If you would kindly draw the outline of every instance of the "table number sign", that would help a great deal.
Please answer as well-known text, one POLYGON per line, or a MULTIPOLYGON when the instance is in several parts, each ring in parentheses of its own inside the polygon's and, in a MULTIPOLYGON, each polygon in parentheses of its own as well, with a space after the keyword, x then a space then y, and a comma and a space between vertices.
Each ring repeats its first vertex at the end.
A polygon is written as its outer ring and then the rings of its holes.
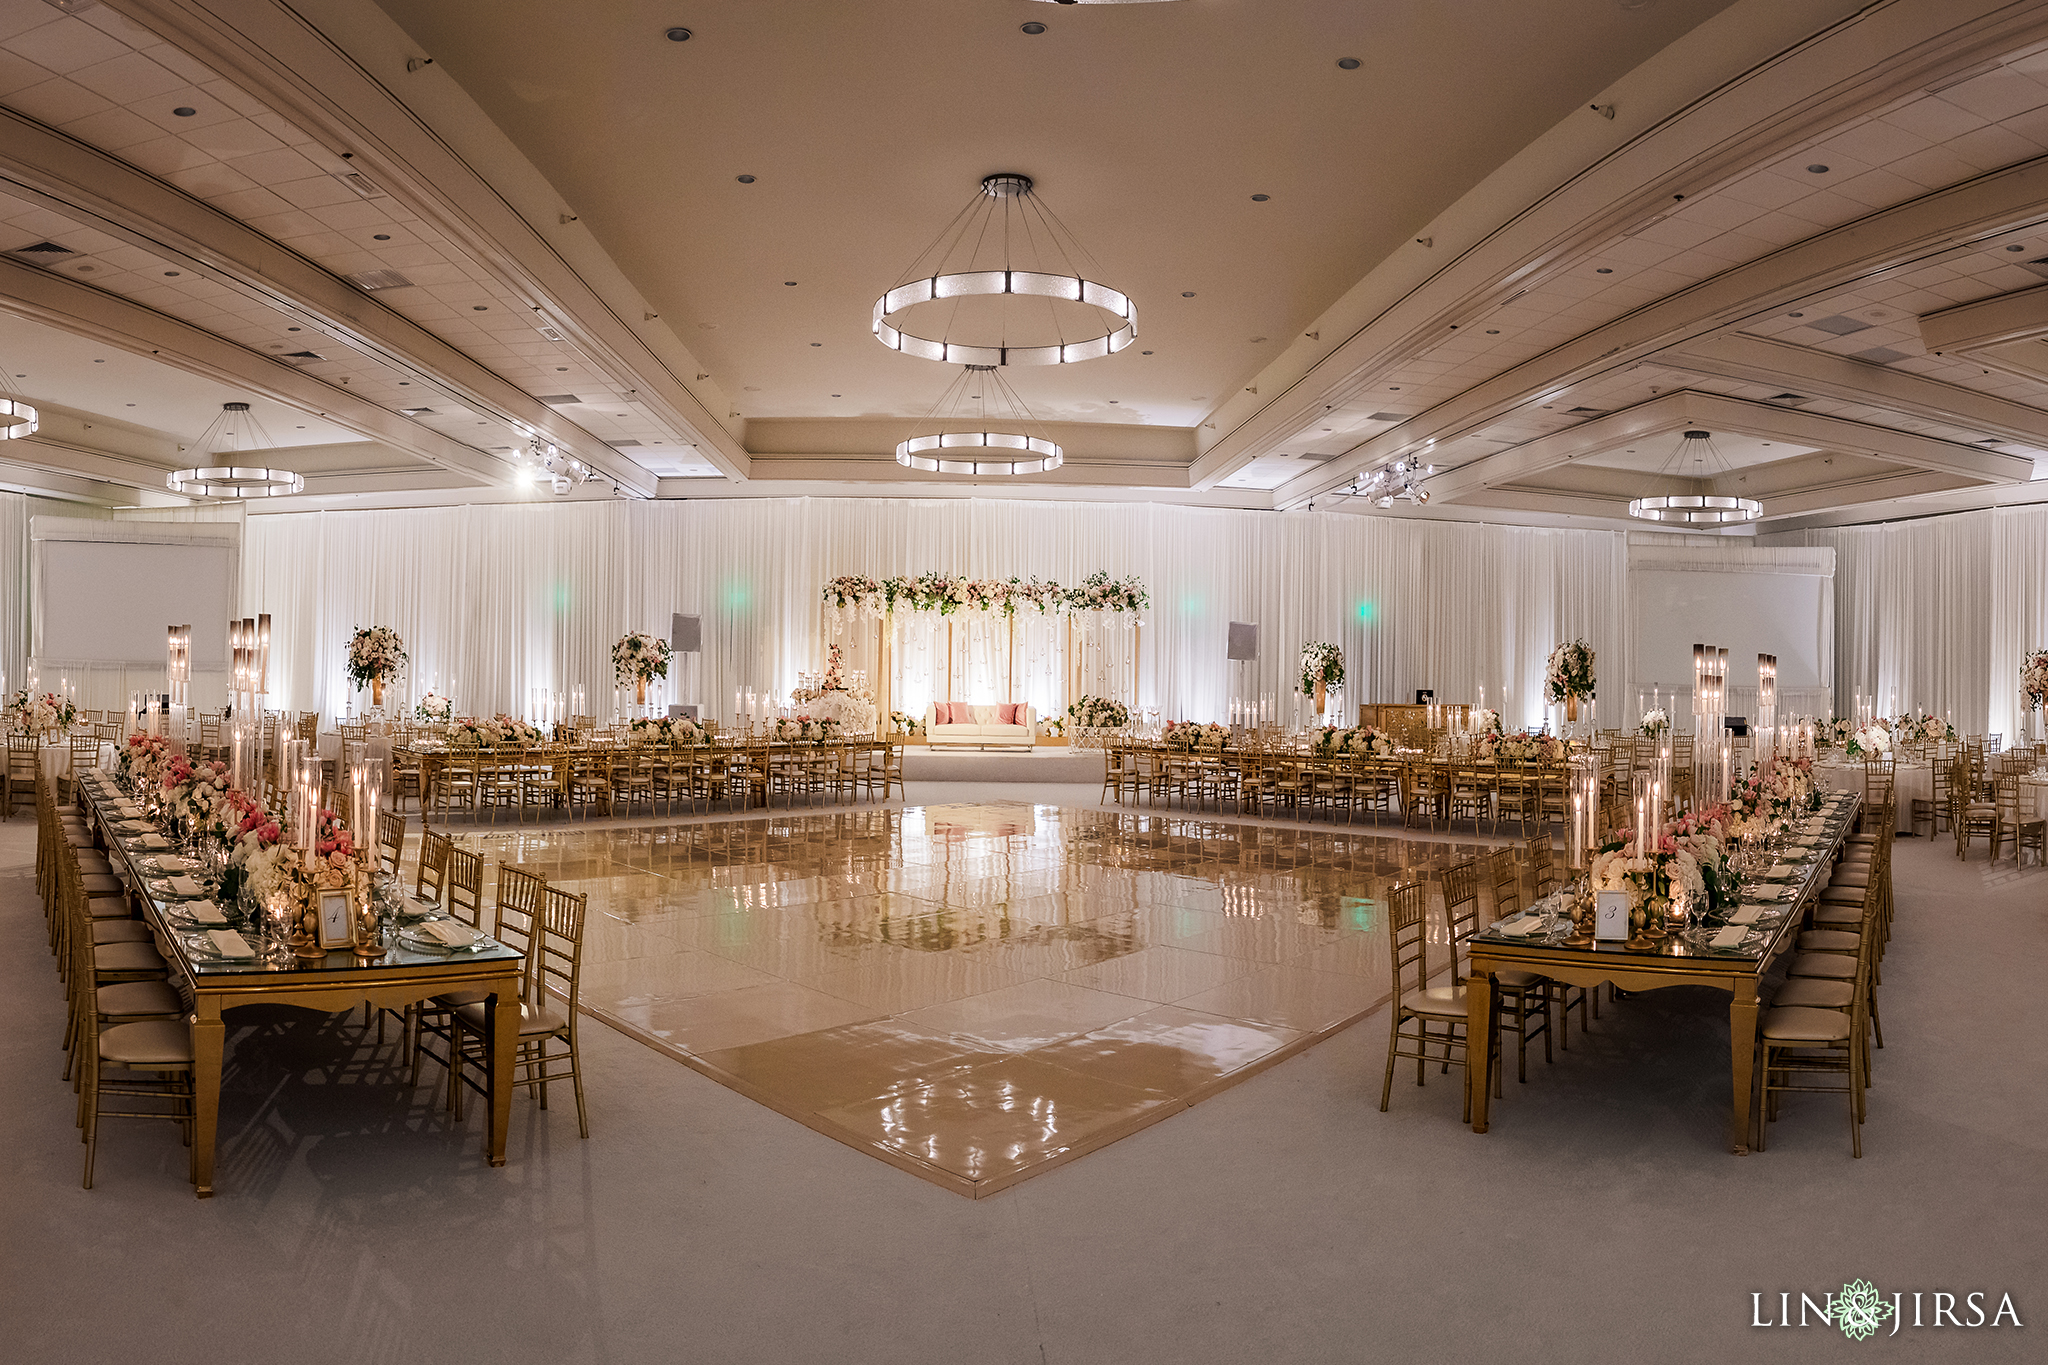
POLYGON ((1619 941, 1628 939, 1631 933, 1630 914, 1630 894, 1625 890, 1601 890, 1596 893, 1594 938, 1599 941, 1619 941))

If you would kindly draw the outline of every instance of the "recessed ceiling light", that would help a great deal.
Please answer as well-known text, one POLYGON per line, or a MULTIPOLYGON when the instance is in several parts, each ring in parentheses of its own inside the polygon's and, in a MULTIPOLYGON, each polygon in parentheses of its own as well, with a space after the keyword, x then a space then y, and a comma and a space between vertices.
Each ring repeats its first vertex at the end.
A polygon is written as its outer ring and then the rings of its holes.
POLYGON ((488 311, 488 306, 481 305, 473 306, 473 311, 488 311))
POLYGON ((1830 168, 1828 165, 1816 163, 1806 166, 1808 173, 1819 174, 1827 173, 1830 168))
POLYGON ((180 276, 181 272, 177 271, 166 271, 164 273, 165 277, 174 278, 180 276))
POLYGON ((736 176, 737 183, 748 184, 756 183, 756 177, 751 174, 740 174, 736 176))
POLYGON ((784 285, 787 287, 794 287, 799 282, 791 280, 793 281, 784 281, 784 285))
POLYGON ((188 106, 179 106, 172 110, 174 115, 180 117, 191 117, 196 115, 196 109, 188 106))
POLYGON ((1613 273, 1612 268, 1600 267, 1602 268, 1596 268, 1596 273, 1605 274, 1609 274, 1613 273))
POLYGON ((290 332, 297 332, 302 329, 296 326, 286 328, 290 332))
POLYGON ((1788 314, 1789 317, 1796 318, 1803 318, 1803 312, 1793 312, 1788 314))
POLYGON ((817 348, 822 346, 822 343, 817 342, 809 343, 811 347, 817 348))
POLYGON ((373 240, 380 241, 387 241, 391 240, 390 234, 384 234, 380 233, 373 236, 373 240))
POLYGON ((1256 336, 1249 339, 1252 344, 1261 343, 1267 340, 1267 338, 1263 336, 1256 336))
POLYGON ((1021 24, 1021 30, 1024 34, 1034 36, 1042 34, 1046 31, 1046 24, 1034 21, 1021 24))
POLYGON ((830 396, 834 398, 839 398, 843 395, 835 393, 830 396))
POLYGON ((1111 404, 1117 404, 1121 401, 1112 399, 1107 401, 1111 404))
POLYGON ((2009 252, 2019 253, 2026 250, 2025 245, 2015 244, 2010 244, 2005 249, 2009 252))
POLYGON ((1352 57, 1345 57, 1337 60, 1337 66, 1344 70, 1357 70, 1361 65, 1360 59, 1352 57))
POLYGON ((665 31, 665 36, 669 41, 678 43, 687 41, 693 36, 691 30, 686 27, 677 26, 669 28, 665 31))
POLYGON ((567 367, 555 367, 557 372, 567 372, 567 367))
POLYGON ((1146 350, 1141 352, 1142 355, 1149 356, 1155 353, 1150 350, 1146 350))
POLYGON ((1251 195, 1251 199, 1255 202, 1266 202, 1271 198, 1268 194, 1261 193, 1251 195))
POLYGON ((1183 291, 1180 297, 1187 298, 1191 298, 1196 297, 1196 293, 1193 291, 1183 291))
POLYGON ((131 402, 124 405, 128 407, 132 407, 137 406, 131 402))
POLYGON ((105 363, 104 359, 96 359, 92 362, 96 364, 101 364, 105 363))
POLYGON ((410 386, 410 381, 398 381, 399 386, 410 386))
POLYGON ((1486 333, 1488 335, 1498 335, 1500 334, 1498 329, 1488 329, 1486 333))

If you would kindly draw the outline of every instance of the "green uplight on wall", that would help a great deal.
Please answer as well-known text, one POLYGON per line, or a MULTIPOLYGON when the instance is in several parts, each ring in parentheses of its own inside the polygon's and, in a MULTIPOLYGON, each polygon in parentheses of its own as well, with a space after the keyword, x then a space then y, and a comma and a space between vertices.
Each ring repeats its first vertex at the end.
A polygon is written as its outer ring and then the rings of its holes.
POLYGON ((554 584, 552 593, 554 612, 558 618, 568 616, 573 608, 573 590, 567 581, 559 581, 554 584))
POLYGON ((1370 600, 1360 602, 1358 609, 1358 615, 1361 622, 1370 623, 1374 620, 1376 612, 1375 606, 1370 600))
POLYGON ((749 586, 744 580, 734 578, 726 580, 722 587, 722 603, 728 612, 736 614, 746 611, 751 602, 751 592, 749 586))

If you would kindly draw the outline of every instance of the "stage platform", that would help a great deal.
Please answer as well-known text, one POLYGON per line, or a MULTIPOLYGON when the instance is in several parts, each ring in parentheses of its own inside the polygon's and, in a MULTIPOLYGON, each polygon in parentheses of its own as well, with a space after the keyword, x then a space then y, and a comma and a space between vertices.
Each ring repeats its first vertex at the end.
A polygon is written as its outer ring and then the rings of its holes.
POLYGON ((1104 760, 1101 750, 1077 750, 1062 745, 1023 750, 932 749, 906 746, 903 756, 904 778, 912 782, 1072 783, 1101 783, 1104 760))

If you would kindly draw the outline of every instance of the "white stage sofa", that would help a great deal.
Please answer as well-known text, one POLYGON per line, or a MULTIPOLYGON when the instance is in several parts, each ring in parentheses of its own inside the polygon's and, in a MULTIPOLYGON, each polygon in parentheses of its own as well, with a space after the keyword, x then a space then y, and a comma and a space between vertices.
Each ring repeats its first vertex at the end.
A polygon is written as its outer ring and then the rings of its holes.
POLYGON ((1027 704, 970 705, 965 703, 934 703, 925 712, 925 731, 927 744, 934 747, 1033 747, 1036 721, 1034 708, 1027 704))

